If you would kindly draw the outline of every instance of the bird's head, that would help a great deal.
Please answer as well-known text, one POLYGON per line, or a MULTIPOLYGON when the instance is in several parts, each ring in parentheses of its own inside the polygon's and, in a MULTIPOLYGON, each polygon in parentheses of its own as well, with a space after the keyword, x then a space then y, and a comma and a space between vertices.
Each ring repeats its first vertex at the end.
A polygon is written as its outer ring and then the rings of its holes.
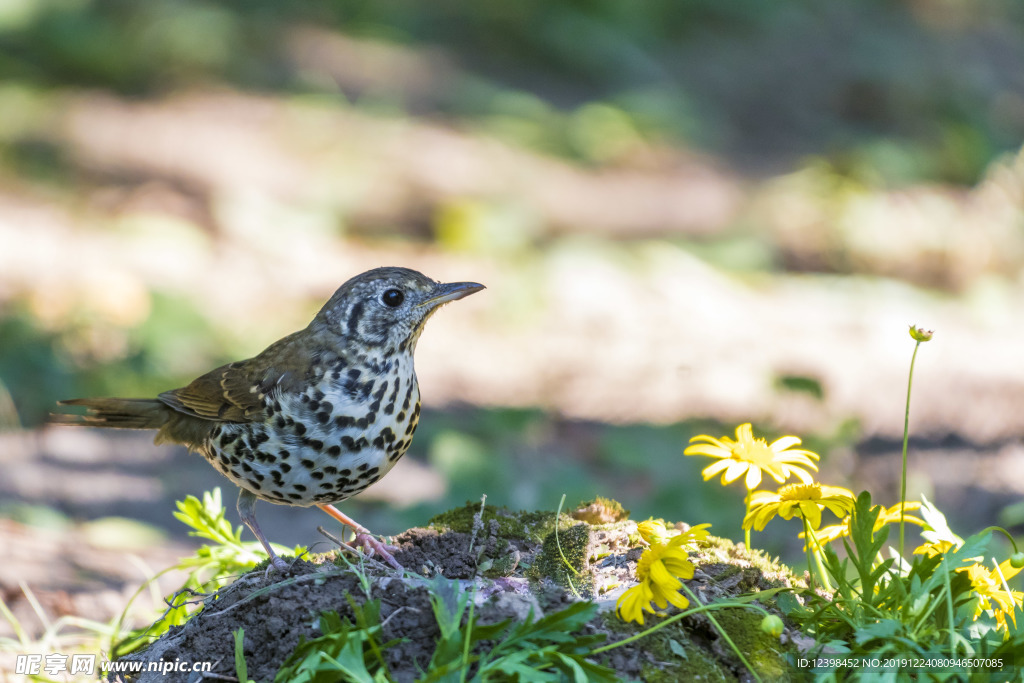
POLYGON ((314 319, 314 325, 326 328, 327 332, 341 336, 346 342, 375 347, 382 351, 412 352, 427 319, 444 304, 464 297, 484 289, 483 285, 472 282, 439 283, 414 270, 396 267, 382 267, 365 272, 349 280, 338 289, 314 319))

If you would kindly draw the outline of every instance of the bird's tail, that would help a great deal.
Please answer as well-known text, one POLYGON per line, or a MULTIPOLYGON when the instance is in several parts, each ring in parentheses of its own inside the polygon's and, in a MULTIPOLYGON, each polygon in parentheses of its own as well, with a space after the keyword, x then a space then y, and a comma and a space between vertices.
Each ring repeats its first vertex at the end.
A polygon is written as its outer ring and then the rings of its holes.
POLYGON ((59 401, 58 406, 85 406, 89 411, 84 415, 63 413, 50 415, 50 421, 55 424, 126 429, 158 429, 164 426, 169 418, 169 411, 166 405, 155 399, 88 398, 59 401))

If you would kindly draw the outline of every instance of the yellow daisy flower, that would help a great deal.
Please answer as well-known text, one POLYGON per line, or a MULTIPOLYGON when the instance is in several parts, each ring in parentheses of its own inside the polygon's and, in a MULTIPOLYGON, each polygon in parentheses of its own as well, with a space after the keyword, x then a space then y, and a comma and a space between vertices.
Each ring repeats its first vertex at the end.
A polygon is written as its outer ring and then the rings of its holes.
POLYGON ((684 455, 703 455, 720 459, 702 471, 705 482, 722 472, 722 485, 728 484, 745 474, 745 486, 750 491, 760 485, 762 473, 766 473, 781 484, 794 474, 807 485, 814 480, 804 468, 818 471, 814 461, 819 459, 818 455, 810 451, 791 447, 801 444, 801 440, 795 436, 785 436, 769 444, 762 438, 754 438, 750 422, 737 427, 735 440, 725 436, 717 439, 707 435, 699 435, 692 438, 690 446, 685 449, 684 455), (707 443, 692 443, 702 441, 707 443))
MULTIPOLYGON (((848 514, 839 524, 826 526, 814 532, 815 538, 820 545, 850 534, 850 525, 851 518, 848 514)), ((900 520, 900 509, 901 505, 898 503, 887 508, 878 505, 872 506, 872 510, 879 509, 879 514, 873 528, 876 533, 887 524, 898 524, 900 520)), ((906 514, 906 511, 916 510, 921 507, 921 502, 911 501, 903 505, 905 522, 916 524, 923 527, 927 524, 918 517, 906 514)), ((801 533, 798 535, 802 538, 805 534, 801 533)))
POLYGON ((988 570, 979 563, 956 570, 967 574, 971 582, 973 591, 979 598, 974 617, 976 621, 981 613, 986 610, 992 612, 1000 629, 1007 630, 1006 618, 1008 615, 1016 627, 1015 611, 1018 607, 1024 609, 1024 593, 1015 590, 1005 591, 1003 578, 1007 580, 1019 573, 1022 569, 1013 567, 1009 559, 999 564, 999 570, 988 570))
POLYGON ((913 554, 923 554, 929 557, 935 557, 939 555, 944 555, 956 546, 952 541, 945 540, 942 541, 924 544, 915 549, 913 554))
POLYGON ((687 552, 687 546, 706 537, 708 524, 696 526, 671 538, 666 543, 653 543, 642 555, 638 563, 636 572, 639 583, 625 592, 619 599, 616 606, 619 617, 626 621, 636 621, 643 626, 644 620, 643 611, 655 613, 652 603, 659 609, 665 609, 670 603, 683 610, 689 605, 689 600, 679 592, 682 585, 680 579, 691 579, 695 571, 687 552))
POLYGON ((844 488, 813 483, 811 484, 794 484, 782 487, 777 492, 763 491, 751 491, 750 509, 743 522, 743 528, 754 528, 760 532, 776 514, 784 519, 790 519, 796 514, 806 519, 812 531, 820 525, 822 509, 828 509, 838 517, 844 517, 854 508, 855 497, 851 491, 844 488))

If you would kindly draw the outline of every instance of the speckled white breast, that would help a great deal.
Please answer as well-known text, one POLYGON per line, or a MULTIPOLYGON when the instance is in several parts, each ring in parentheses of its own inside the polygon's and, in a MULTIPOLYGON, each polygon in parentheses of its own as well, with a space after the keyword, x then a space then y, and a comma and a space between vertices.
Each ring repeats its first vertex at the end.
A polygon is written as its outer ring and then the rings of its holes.
POLYGON ((222 425, 215 429, 203 453, 212 464, 235 484, 270 502, 300 506, 334 503, 355 495, 388 473, 409 447, 420 415, 419 393, 411 357, 392 359, 376 373, 366 366, 349 369, 341 360, 322 369, 320 376, 304 392, 285 395, 273 390, 262 399, 268 419, 261 422, 222 425))

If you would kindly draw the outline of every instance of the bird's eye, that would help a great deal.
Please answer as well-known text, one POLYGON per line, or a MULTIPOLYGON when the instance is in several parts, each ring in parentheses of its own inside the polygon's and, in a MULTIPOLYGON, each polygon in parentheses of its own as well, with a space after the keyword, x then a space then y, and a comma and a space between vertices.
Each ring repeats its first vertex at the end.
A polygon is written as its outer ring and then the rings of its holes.
POLYGON ((392 308, 400 306, 403 302, 405 298, 403 292, 397 289, 389 289, 384 292, 382 296, 382 300, 384 304, 392 308))

